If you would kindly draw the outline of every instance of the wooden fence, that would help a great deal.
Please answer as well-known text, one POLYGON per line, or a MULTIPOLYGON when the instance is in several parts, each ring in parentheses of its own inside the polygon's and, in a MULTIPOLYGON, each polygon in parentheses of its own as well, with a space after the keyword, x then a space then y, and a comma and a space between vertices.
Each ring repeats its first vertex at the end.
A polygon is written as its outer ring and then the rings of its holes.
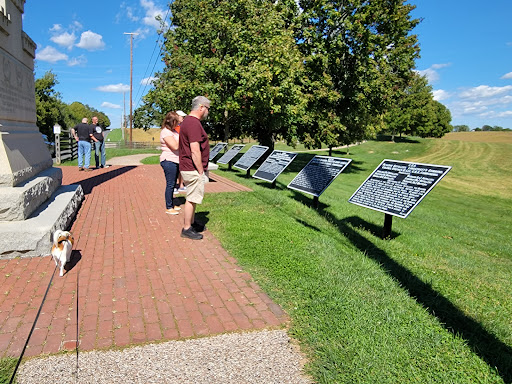
POLYGON ((78 144, 73 137, 70 130, 62 130, 60 135, 58 134, 55 135, 55 163, 60 165, 63 160, 71 161, 77 158, 78 148, 78 144))

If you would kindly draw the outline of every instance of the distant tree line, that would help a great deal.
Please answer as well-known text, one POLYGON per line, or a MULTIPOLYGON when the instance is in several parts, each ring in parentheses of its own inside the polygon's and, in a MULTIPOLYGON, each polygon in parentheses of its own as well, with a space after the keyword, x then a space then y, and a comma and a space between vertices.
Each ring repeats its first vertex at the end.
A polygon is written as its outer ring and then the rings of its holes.
POLYGON ((421 20, 411 18, 411 11, 416 7, 405 0, 374 1, 356 0, 338 1, 328 0, 176 0, 171 3, 171 16, 167 22, 170 26, 163 35, 162 58, 165 68, 154 76, 158 78, 134 114, 135 126, 146 128, 159 124, 167 111, 179 109, 187 110, 194 95, 204 95, 213 100, 207 127, 211 138, 226 140, 230 138, 249 136, 272 148, 276 139, 285 139, 290 145, 300 141, 308 148, 343 145, 375 136, 377 132, 385 133, 439 137, 452 130, 450 111, 434 99, 428 81, 414 70, 420 50, 417 37, 412 31, 421 20))
POLYGON ((60 93, 55 91, 55 87, 58 83, 56 76, 53 72, 49 71, 40 78, 35 80, 35 89, 37 125, 41 133, 46 134, 51 139, 53 136, 53 126, 58 123, 63 129, 67 129, 71 128, 81 121, 85 117, 89 118, 89 122, 93 116, 97 116, 101 126, 105 128, 109 127, 111 123, 108 117, 103 113, 87 105, 77 102, 67 104, 62 101, 60 93))
POLYGON ((500 126, 496 126, 484 125, 481 128, 479 127, 472 129, 470 129, 468 125, 456 125, 454 126, 453 127, 453 131, 456 132, 467 132, 472 130, 473 131, 511 131, 512 129, 508 128, 504 128, 500 126))

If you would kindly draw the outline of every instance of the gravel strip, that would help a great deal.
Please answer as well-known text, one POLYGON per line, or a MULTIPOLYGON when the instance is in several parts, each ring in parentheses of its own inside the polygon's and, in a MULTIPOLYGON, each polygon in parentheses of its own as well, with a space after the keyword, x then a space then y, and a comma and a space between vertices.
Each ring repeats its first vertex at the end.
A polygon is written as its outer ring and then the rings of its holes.
POLYGON ((78 378, 76 374, 76 354, 56 355, 28 360, 20 368, 17 381, 22 384, 67 383, 123 383, 192 383, 196 384, 233 383, 282 384, 286 383, 301 384, 312 383, 312 380, 302 373, 303 358, 299 352, 297 346, 293 345, 285 331, 275 330, 246 333, 236 333, 204 338, 168 342, 135 347, 119 351, 95 351, 79 353, 78 378))

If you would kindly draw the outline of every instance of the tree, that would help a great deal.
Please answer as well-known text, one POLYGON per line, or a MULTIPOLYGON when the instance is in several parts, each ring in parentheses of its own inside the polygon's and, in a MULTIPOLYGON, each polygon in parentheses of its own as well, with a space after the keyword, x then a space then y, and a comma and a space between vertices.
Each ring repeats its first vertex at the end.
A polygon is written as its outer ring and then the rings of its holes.
POLYGON ((456 132, 466 132, 470 131, 470 129, 468 125, 457 125, 453 126, 453 131, 456 132))
POLYGON ((61 101, 61 95, 53 89, 58 83, 57 77, 51 70, 44 74, 42 78, 35 80, 36 117, 37 119, 36 123, 41 133, 48 135, 48 137, 53 137, 53 125, 58 124, 63 128, 68 128, 72 127, 81 121, 84 116, 91 120, 92 116, 97 116, 101 126, 105 128, 110 127, 110 120, 105 114, 91 107, 78 102, 74 102, 68 105, 61 101))
POLYGON ((108 128, 111 124, 109 118, 103 113, 88 105, 80 103, 75 101, 68 106, 68 111, 71 118, 72 126, 73 126, 81 122, 84 117, 88 118, 90 122, 93 116, 98 116, 98 124, 104 128, 108 128))
POLYGON ((194 96, 205 95, 213 101, 208 125, 213 134, 225 139, 245 134, 255 137, 263 144, 273 147, 274 140, 278 137, 283 137, 292 143, 295 137, 295 127, 300 119, 306 102, 299 81, 303 71, 303 59, 296 45, 291 27, 290 7, 278 2, 255 0, 176 0, 171 5, 171 27, 165 35, 164 54, 165 69, 155 76, 159 78, 144 99, 144 105, 135 112, 136 125, 147 127, 151 124, 159 125, 162 117, 168 110, 186 109, 194 96))
POLYGON ((433 101, 432 87, 428 85, 427 79, 416 72, 411 78, 408 85, 400 93, 396 99, 396 103, 390 107, 383 117, 386 126, 385 130, 390 132, 393 140, 396 134, 416 135, 420 130, 425 130, 425 126, 429 124, 433 118, 433 109, 431 105, 433 101))
POLYGON ((42 78, 35 80, 36 121, 36 123, 41 133, 46 134, 49 138, 53 137, 53 127, 56 123, 66 128, 65 116, 64 112, 65 108, 65 104, 61 101, 59 93, 55 91, 54 87, 58 84, 57 78, 53 72, 47 71, 42 78))
MULTIPOLYGON (((414 60, 418 57, 419 49, 416 36, 410 33, 420 20, 410 18, 410 13, 415 7, 402 0, 379 0, 375 1, 357 0, 301 0, 300 5, 303 11, 301 15, 301 27, 298 34, 299 47, 306 56, 307 76, 319 81, 319 88, 314 86, 309 89, 312 95, 309 106, 314 115, 322 115, 322 109, 330 114, 322 117, 325 123, 306 124, 302 127, 301 135, 314 143, 322 142, 345 144, 371 136, 383 127, 381 115, 394 104, 413 76, 414 60), (320 89, 321 101, 314 100, 316 89, 320 89), (335 92, 325 93, 331 85, 335 92)), ((304 119, 309 123, 310 119, 304 119)))

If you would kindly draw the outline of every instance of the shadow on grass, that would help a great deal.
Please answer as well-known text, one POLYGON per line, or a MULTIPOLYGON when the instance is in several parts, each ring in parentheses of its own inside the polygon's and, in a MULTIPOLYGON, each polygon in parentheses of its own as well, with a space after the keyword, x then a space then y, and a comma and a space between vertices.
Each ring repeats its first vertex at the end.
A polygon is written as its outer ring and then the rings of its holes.
POLYGON ((206 226, 206 225, 209 221, 209 220, 208 216, 210 212, 208 211, 200 211, 195 213, 195 221, 206 226))
MULTIPOLYGON (((419 143, 419 141, 411 138, 409 137, 405 137, 395 136, 394 138, 394 142, 397 143, 419 143)), ((391 135, 377 135, 376 140, 377 141, 386 141, 390 142, 393 141, 391 135)))
POLYGON ((354 229, 360 227, 369 228, 371 233, 376 231, 377 226, 366 222, 362 219, 354 216, 339 220, 334 217, 327 212, 323 211, 324 215, 331 216, 332 221, 337 224, 340 231, 360 250, 368 257, 377 262, 386 273, 398 281, 403 288, 433 316, 437 317, 444 328, 453 334, 464 338, 471 350, 487 363, 491 369, 496 368, 498 373, 506 383, 512 383, 512 348, 487 331, 482 325, 466 315, 445 297, 415 275, 405 267, 393 259, 385 252, 354 229))

